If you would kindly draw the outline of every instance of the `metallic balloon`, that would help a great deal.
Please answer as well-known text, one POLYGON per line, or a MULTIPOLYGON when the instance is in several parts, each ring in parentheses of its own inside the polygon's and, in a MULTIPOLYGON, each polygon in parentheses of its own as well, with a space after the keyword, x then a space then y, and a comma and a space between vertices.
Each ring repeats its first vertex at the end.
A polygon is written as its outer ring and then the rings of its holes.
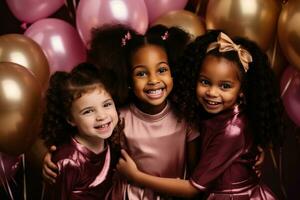
POLYGON ((19 34, 8 34, 0 36, 0 62, 12 62, 21 65, 26 68, 30 70, 36 77, 43 88, 45 88, 48 82, 50 72, 49 71, 49 67, 47 59, 40 46, 33 40, 23 35, 19 34))
POLYGON ((288 62, 283 54, 282 50, 281 49, 277 37, 271 46, 266 52, 270 62, 272 68, 274 72, 278 79, 280 78, 285 68, 288 64, 288 62))
POLYGON ((278 21, 278 35, 281 48, 282 48, 285 55, 290 64, 297 68, 299 71, 300 69, 300 30, 299 26, 300 16, 300 1, 289 1, 285 4, 284 5, 278 21))
POLYGON ((300 127, 300 114, 299 110, 300 104, 300 71, 293 67, 289 66, 285 70, 282 77, 281 78, 280 87, 281 85, 281 95, 285 109, 287 113, 290 118, 296 125, 300 127))
POLYGON ((155 25, 160 24, 167 26, 167 27, 176 26, 181 28, 190 34, 191 34, 192 38, 202 35, 206 32, 205 25, 201 18, 195 14, 189 11, 183 10, 180 10, 176 11, 172 11, 158 18, 151 26, 155 25))
POLYGON ((23 34, 38 43, 45 54, 50 66, 50 72, 51 74, 57 71, 72 71, 73 67, 86 60, 86 49, 77 31, 72 25, 65 21, 60 19, 52 18, 46 18, 37 21, 30 26, 23 34))
POLYGON ((165 0, 161 1, 153 0, 144 0, 145 4, 147 8, 149 20, 150 24, 151 23, 157 20, 158 18, 159 17, 171 11, 179 10, 183 10, 186 5, 188 1, 189 0, 175 0, 177 1, 171 0, 165 0))
POLYGON ((232 37, 235 36, 239 36, 246 37, 256 42, 262 49, 266 51, 269 47, 274 39, 275 34, 276 32, 277 20, 279 16, 281 8, 281 4, 276 0, 210 0, 208 3, 206 13, 206 26, 207 30, 212 29, 219 29, 223 30, 232 37))
POLYGON ((79 2, 78 7, 76 11, 76 26, 80 36, 88 48, 90 42, 91 32, 92 28, 112 23, 126 24, 138 32, 144 34, 148 27, 148 18, 147 9, 144 0, 84 0, 79 2))
POLYGON ((41 90, 40 85, 34 75, 25 68, 17 64, 9 62, 0 62, 0 152, 17 155, 22 153, 29 148, 36 138, 37 130, 41 116, 40 107, 41 109, 41 90))

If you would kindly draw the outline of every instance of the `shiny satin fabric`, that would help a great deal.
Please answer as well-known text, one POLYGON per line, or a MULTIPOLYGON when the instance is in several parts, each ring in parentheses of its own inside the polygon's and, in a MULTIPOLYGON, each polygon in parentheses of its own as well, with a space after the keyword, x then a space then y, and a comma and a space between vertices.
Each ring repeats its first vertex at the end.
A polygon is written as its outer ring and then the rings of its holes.
POLYGON ((191 183, 198 189, 207 193, 207 199, 212 200, 274 200, 277 198, 267 186, 261 184, 254 171, 252 168, 255 162, 255 158, 257 154, 257 148, 253 143, 252 132, 248 131, 247 126, 247 120, 245 115, 239 106, 235 106, 233 109, 214 116, 209 119, 203 121, 201 125, 201 153, 200 160, 196 168, 191 177, 191 183))
MULTIPOLYGON (((199 133, 193 130, 183 121, 179 121, 172 110, 171 105, 167 104, 163 111, 155 115, 151 115, 141 112, 134 104, 120 111, 120 117, 124 119, 125 127, 124 131, 126 142, 126 146, 124 147, 136 163, 139 169, 144 172, 159 177, 180 178, 184 178, 185 173, 186 149, 186 143, 198 137, 199 133)), ((167 200, 172 198, 156 193, 155 191, 129 183, 119 177, 119 178, 113 187, 112 197, 109 198, 113 200, 119 199, 117 200, 167 200)))
POLYGON ((53 161, 58 164, 59 174, 56 179, 56 183, 52 185, 45 185, 45 194, 43 199, 48 200, 57 200, 55 199, 65 200, 69 199, 84 200, 104 199, 112 184, 111 155, 109 146, 102 152, 97 155, 73 139, 70 144, 66 144, 58 148, 56 152, 53 155, 53 161))

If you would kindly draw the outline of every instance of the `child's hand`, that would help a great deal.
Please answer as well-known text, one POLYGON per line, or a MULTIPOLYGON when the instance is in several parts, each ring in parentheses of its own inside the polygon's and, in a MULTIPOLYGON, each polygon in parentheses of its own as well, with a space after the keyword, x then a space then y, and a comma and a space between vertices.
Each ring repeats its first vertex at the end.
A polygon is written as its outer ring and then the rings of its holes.
POLYGON ((46 154, 44 158, 43 165, 42 173, 43 177, 43 178, 47 183, 51 184, 55 183, 55 179, 57 175, 58 168, 55 163, 53 163, 51 159, 52 157, 52 151, 53 153, 56 149, 56 147, 55 146, 51 146, 49 150, 46 154))
POLYGON ((139 171, 135 163, 131 157, 128 154, 125 150, 121 150, 122 159, 121 157, 117 165, 117 170, 123 174, 126 178, 130 180, 134 180, 134 178, 137 174, 139 171))
POLYGON ((262 149, 259 145, 258 147, 259 155, 256 156, 256 161, 254 167, 253 165, 253 169, 254 169, 257 176, 258 177, 260 177, 262 173, 261 171, 262 165, 264 161, 265 157, 265 153, 263 149, 263 147, 262 149))

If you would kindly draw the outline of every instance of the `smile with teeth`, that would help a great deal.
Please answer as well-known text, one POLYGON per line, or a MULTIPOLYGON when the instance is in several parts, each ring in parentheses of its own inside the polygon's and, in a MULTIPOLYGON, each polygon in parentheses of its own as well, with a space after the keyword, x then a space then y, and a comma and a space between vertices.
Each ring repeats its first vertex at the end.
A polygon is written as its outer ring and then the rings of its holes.
POLYGON ((151 97, 152 98, 156 98, 160 97, 163 93, 163 89, 161 87, 160 89, 152 90, 147 90, 146 92, 147 96, 151 97))
POLYGON ((206 100, 207 104, 212 105, 217 105, 221 103, 219 102, 218 102, 206 100))
POLYGON ((105 129, 109 127, 110 123, 109 121, 108 123, 99 125, 94 127, 97 129, 105 129))

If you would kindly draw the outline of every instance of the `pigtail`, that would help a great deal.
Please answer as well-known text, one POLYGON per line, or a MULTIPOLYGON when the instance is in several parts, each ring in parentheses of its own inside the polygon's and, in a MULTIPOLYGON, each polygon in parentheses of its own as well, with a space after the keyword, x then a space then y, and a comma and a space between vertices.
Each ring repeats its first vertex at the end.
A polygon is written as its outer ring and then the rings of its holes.
POLYGON ((249 69, 246 74, 244 87, 243 89, 245 97, 246 110, 252 130, 255 135, 255 142, 262 146, 266 146, 270 144, 275 145, 279 145, 283 140, 283 106, 280 98, 279 83, 272 69, 267 56, 255 43, 241 38, 236 38, 236 43, 241 45, 249 51, 253 59, 253 60, 249 65, 249 69))
POLYGON ((88 51, 88 61, 96 65, 101 73, 102 69, 107 71, 105 72, 111 74, 113 79, 115 80, 112 87, 118 97, 116 104, 121 106, 127 102, 128 94, 128 79, 127 56, 126 47, 129 40, 124 40, 125 37, 129 39, 129 37, 133 36, 137 33, 134 30, 124 25, 116 24, 114 25, 108 24, 92 29, 92 37, 89 50, 88 51))
POLYGON ((163 25, 159 24, 152 27, 147 30, 146 37, 150 38, 153 37, 159 38, 155 40, 161 40, 163 43, 163 45, 167 53, 168 57, 169 65, 172 67, 182 55, 184 50, 186 46, 189 42, 191 38, 191 36, 186 32, 182 29, 178 27, 171 27, 169 28, 163 25))
POLYGON ((177 61, 173 67, 173 75, 174 85, 173 90, 171 96, 171 100, 173 104, 174 104, 178 111, 178 116, 185 119, 189 122, 194 126, 199 126, 200 117, 199 112, 201 108, 199 104, 195 93, 199 70, 199 66, 201 66, 205 56, 206 56, 206 50, 209 44, 215 41, 220 31, 215 30, 209 32, 202 36, 197 37, 194 42, 188 44, 186 48, 183 53, 182 57, 177 61))
POLYGON ((42 138, 44 139, 47 146, 53 145, 59 145, 68 141, 69 137, 66 133, 70 132, 71 126, 67 122, 65 117, 69 115, 66 112, 64 104, 66 99, 65 96, 64 87, 66 87, 67 82, 69 74, 65 72, 55 72, 51 77, 49 83, 49 87, 46 93, 46 109, 43 116, 43 124, 41 134, 42 138))

